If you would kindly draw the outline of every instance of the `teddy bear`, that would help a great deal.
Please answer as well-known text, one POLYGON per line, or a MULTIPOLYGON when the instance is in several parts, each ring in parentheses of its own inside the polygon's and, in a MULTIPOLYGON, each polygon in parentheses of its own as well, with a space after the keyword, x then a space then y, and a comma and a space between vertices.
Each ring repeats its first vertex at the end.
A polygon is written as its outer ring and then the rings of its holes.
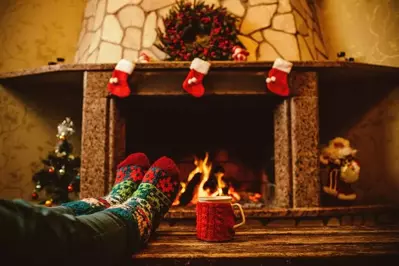
POLYGON ((328 169, 328 181, 326 186, 323 186, 323 191, 328 194, 341 200, 352 201, 358 197, 350 185, 354 183, 359 179, 360 169, 359 163, 356 159, 357 150, 352 148, 349 141, 341 137, 337 137, 330 141, 327 147, 324 148, 321 152, 320 159, 320 163, 328 169))

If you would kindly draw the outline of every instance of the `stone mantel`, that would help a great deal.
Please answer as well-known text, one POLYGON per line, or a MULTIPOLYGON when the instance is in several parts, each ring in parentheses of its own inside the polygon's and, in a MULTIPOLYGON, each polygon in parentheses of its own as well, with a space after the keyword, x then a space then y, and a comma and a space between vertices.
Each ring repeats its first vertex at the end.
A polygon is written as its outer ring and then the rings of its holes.
MULTIPOLYGON (((399 67, 393 67, 369 64, 353 62, 337 61, 294 61, 293 71, 314 71, 322 73, 329 72, 329 76, 336 77, 345 72, 355 77, 362 76, 363 78, 379 76, 383 77, 388 76, 396 76, 399 71, 399 67)), ((0 80, 2 83, 15 78, 33 76, 45 82, 46 79, 50 80, 53 73, 72 73, 76 74, 88 71, 112 71, 116 64, 90 64, 65 64, 51 65, 34 68, 24 69, 17 71, 0 73, 0 80)), ((239 70, 266 71, 273 66, 273 61, 241 62, 234 62, 216 61, 212 63, 210 74, 212 70, 234 69, 239 70)), ((140 72, 158 70, 187 70, 192 62, 176 62, 160 61, 162 62, 138 63, 136 65, 135 70, 140 72)))
MULTIPOLYGON (((319 91, 323 89, 321 85, 326 82, 345 83, 356 85, 371 81, 378 83, 384 81, 399 83, 398 68, 350 62, 326 61, 318 62, 295 62, 292 72, 289 76, 290 86, 293 92, 292 97, 281 98, 274 111, 276 206, 284 208, 319 207, 320 182, 318 166, 319 125, 319 91)), ((0 73, 0 83, 11 89, 40 87, 81 89, 83 93, 81 192, 81 197, 104 195, 112 184, 116 165, 125 155, 125 121, 120 112, 117 98, 109 97, 106 87, 115 64, 62 64, 8 73, 0 73)), ((274 62, 212 62, 211 70, 204 81, 207 95, 268 95, 265 85, 265 76, 274 62)), ((189 96, 180 86, 188 72, 190 62, 154 62, 145 64, 137 64, 134 72, 129 80, 132 90, 132 95, 153 96, 189 96)))

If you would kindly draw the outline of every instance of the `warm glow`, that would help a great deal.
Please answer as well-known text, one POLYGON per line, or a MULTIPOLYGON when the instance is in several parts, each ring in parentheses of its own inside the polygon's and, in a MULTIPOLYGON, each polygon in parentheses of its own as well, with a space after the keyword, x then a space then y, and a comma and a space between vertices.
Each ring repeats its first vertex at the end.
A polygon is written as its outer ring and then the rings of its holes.
POLYGON ((175 200, 172 205, 172 206, 176 206, 180 205, 180 199, 181 195, 185 192, 186 188, 186 183, 182 182, 180 182, 181 188, 181 189, 177 195, 175 200))
MULTIPOLYGON (((182 195, 185 193, 188 186, 191 182, 198 182, 198 185, 195 186, 189 205, 195 205, 198 201, 199 197, 228 195, 232 197, 234 203, 241 199, 240 193, 236 191, 234 187, 230 185, 223 180, 224 174, 223 172, 214 173, 214 177, 217 182, 217 186, 214 191, 210 189, 205 186, 208 180, 210 179, 212 170, 212 162, 209 161, 209 153, 206 153, 204 158, 202 159, 195 157, 194 160, 195 169, 190 172, 187 178, 187 182, 181 182, 181 188, 176 199, 173 203, 173 206, 179 206, 181 202, 180 200, 182 195), (194 177, 200 173, 200 179, 195 178, 197 181, 193 181, 194 177)), ((249 197, 252 202, 258 202, 261 198, 260 194, 257 193, 249 197)), ((194 186, 196 184, 190 184, 194 186)))
POLYGON ((212 169, 212 163, 208 162, 209 160, 209 155, 207 152, 203 160, 200 160, 196 157, 194 163, 197 167, 189 174, 189 177, 192 176, 190 180, 187 182, 191 181, 192 177, 197 173, 201 173, 202 174, 201 181, 193 195, 191 202, 192 204, 196 204, 198 200, 198 197, 202 197, 211 196, 212 194, 207 190, 203 189, 204 185, 209 178, 210 173, 212 169))

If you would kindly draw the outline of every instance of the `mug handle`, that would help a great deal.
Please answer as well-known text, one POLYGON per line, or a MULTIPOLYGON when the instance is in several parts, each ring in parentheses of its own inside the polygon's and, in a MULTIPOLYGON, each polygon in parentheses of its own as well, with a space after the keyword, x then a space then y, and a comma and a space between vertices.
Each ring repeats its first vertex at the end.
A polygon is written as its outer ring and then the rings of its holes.
POLYGON ((245 215, 241 205, 239 203, 235 203, 231 205, 233 206, 231 207, 237 206, 239 209, 241 214, 242 222, 233 226, 233 229, 235 229, 245 224, 246 222, 245 215))

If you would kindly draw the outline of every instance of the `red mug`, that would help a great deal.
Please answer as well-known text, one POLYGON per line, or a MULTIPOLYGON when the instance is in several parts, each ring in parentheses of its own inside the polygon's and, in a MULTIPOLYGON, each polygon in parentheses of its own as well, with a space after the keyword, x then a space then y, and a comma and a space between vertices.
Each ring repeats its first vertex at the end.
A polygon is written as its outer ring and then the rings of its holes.
POLYGON ((245 224, 245 216, 241 205, 237 203, 231 204, 232 197, 228 196, 217 196, 215 197, 199 197, 196 207, 196 219, 197 221, 196 226, 197 238, 204 241, 217 242, 232 240, 235 234, 235 229, 245 224), (242 222, 235 225, 235 216, 233 207, 238 207, 241 213, 242 222))

